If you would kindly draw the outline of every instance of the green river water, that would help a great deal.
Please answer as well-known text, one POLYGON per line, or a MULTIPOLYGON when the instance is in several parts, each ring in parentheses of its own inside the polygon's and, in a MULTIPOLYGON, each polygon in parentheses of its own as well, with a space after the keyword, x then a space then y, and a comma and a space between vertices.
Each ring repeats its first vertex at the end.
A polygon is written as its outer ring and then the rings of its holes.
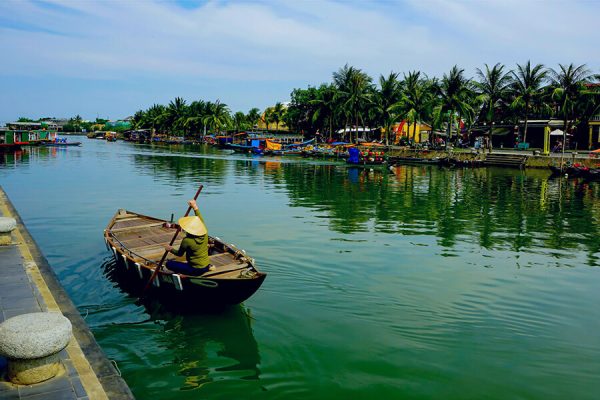
POLYGON ((600 184, 549 178, 547 172, 504 169, 441 169, 429 166, 402 166, 392 174, 314 160, 250 157, 208 147, 159 147, 74 138, 84 142, 80 148, 33 148, 17 154, 0 154, 0 182, 109 358, 114 361, 138 399, 598 399, 600 390, 600 184), (211 233, 244 249, 257 260, 257 268, 269 274, 261 289, 242 305, 218 313, 182 314, 151 300, 142 304, 110 277, 114 262, 103 241, 101 233, 118 207, 166 219, 183 214, 199 183, 206 185, 198 201, 211 233))

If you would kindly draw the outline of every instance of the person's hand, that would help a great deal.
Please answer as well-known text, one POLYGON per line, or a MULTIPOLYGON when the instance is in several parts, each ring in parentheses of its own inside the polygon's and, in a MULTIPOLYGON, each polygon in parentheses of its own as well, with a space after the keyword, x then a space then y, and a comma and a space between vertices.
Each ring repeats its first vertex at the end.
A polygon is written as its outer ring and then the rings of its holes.
POLYGON ((188 201, 188 204, 193 210, 197 210, 198 208, 196 201, 193 199, 188 201))
POLYGON ((170 252, 173 248, 173 247, 169 245, 165 245, 164 247, 166 252, 167 251, 170 252))

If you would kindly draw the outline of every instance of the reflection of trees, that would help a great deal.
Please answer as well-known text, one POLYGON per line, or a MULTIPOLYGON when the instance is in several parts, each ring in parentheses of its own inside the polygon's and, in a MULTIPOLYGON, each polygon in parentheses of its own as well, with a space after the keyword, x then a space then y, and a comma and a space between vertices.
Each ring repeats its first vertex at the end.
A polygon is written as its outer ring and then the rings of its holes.
POLYGON ((393 176, 384 171, 356 170, 339 166, 326 165, 281 164, 275 172, 264 172, 275 184, 284 179, 293 206, 310 207, 328 215, 331 229, 343 233, 369 231, 369 223, 373 223, 375 232, 436 235, 441 246, 452 247, 459 241, 473 242, 485 248, 505 248, 514 251, 537 246, 558 249, 571 249, 583 244, 588 247, 591 256, 598 251, 599 191, 597 184, 588 184, 576 181, 547 180, 547 171, 516 171, 508 169, 470 169, 446 170, 433 167, 399 166, 393 176))
POLYGON ((598 184, 571 180, 547 180, 547 171, 517 171, 509 169, 463 169, 449 170, 426 166, 398 166, 392 175, 386 171, 347 167, 342 164, 317 164, 309 162, 283 162, 269 158, 239 156, 235 159, 134 155, 136 166, 152 174, 168 174, 170 178, 201 176, 209 183, 222 183, 229 172, 237 183, 285 187, 292 207, 309 207, 328 219, 331 230, 343 233, 364 232, 371 230, 378 232, 436 236, 441 246, 451 248, 460 242, 471 242, 487 249, 504 249, 515 251, 535 247, 548 247, 554 249, 571 249, 584 244, 589 250, 591 258, 598 250, 597 240, 599 215, 597 203, 599 195, 598 184), (232 164, 232 170, 227 171, 228 163, 232 164))
POLYGON ((201 176, 206 183, 222 184, 226 178, 227 161, 223 159, 213 158, 188 157, 181 155, 167 156, 163 155, 141 154, 135 154, 133 157, 134 166, 141 174, 157 176, 162 176, 171 179, 193 178, 201 176))

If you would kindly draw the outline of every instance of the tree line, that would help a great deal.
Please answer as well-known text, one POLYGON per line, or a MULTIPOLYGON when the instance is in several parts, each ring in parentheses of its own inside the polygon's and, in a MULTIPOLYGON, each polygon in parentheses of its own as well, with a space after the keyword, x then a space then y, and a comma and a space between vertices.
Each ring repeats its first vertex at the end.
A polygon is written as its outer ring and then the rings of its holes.
POLYGON ((413 125, 413 137, 418 123, 428 123, 436 130, 445 132, 448 137, 458 136, 462 124, 467 130, 476 125, 491 127, 498 124, 524 124, 520 133, 522 142, 527 142, 528 120, 534 118, 544 119, 559 118, 563 120, 565 132, 573 129, 600 111, 600 87, 595 83, 600 79, 600 75, 594 74, 584 65, 559 65, 558 69, 547 68, 541 64, 533 65, 530 61, 511 70, 499 63, 492 66, 485 64, 483 69, 476 69, 476 78, 467 78, 464 69, 455 66, 440 78, 431 78, 418 70, 401 75, 393 71, 386 76, 380 75, 376 82, 362 70, 346 65, 333 74, 332 82, 304 89, 294 89, 284 120, 292 128, 308 132, 320 132, 333 136, 340 127, 355 128, 355 138, 359 133, 358 126, 380 128, 387 145, 390 138, 389 133, 393 124, 403 121, 413 125))
POLYGON ((194 101, 189 104, 182 98, 177 97, 167 105, 155 104, 146 110, 140 110, 135 113, 132 120, 133 127, 139 129, 152 129, 156 132, 180 136, 196 135, 204 133, 216 133, 226 130, 232 130, 239 131, 252 129, 261 121, 265 124, 267 129, 274 127, 278 129, 285 113, 285 108, 281 102, 272 107, 268 107, 262 114, 259 108, 252 108, 246 113, 240 111, 232 113, 227 105, 218 100, 214 102, 200 100, 194 101))
POLYGON ((289 129, 309 135, 320 134, 326 137, 341 137, 335 133, 341 128, 347 128, 341 139, 354 140, 359 134, 359 127, 369 127, 381 133, 381 137, 388 145, 393 124, 403 121, 412 126, 413 141, 417 123, 428 123, 436 131, 445 133, 449 138, 458 137, 462 127, 467 131, 474 126, 485 126, 489 129, 500 124, 512 124, 522 126, 519 131, 520 141, 527 142, 528 120, 558 118, 562 120, 566 133, 586 124, 600 109, 600 91, 600 74, 594 74, 586 65, 560 64, 556 70, 529 61, 511 70, 501 63, 476 69, 476 77, 467 77, 464 69, 454 66, 440 78, 430 77, 418 70, 402 74, 393 71, 375 80, 362 70, 347 64, 332 74, 332 82, 292 90, 289 104, 278 103, 263 110, 252 108, 246 113, 240 111, 232 112, 225 102, 199 100, 188 103, 178 96, 167 105, 155 104, 145 110, 139 110, 133 115, 132 126, 137 129, 152 129, 156 132, 180 136, 199 136, 203 134, 254 129, 260 121, 267 129, 279 129, 283 122, 289 129))

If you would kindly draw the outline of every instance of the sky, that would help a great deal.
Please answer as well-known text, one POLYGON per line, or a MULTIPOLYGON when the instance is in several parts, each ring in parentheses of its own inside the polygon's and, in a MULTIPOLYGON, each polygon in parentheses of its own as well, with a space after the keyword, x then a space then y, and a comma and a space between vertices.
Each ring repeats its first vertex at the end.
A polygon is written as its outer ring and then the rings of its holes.
POLYGON ((593 72, 600 72, 600 1, 565 1, 491 0, 469 1, 428 0, 384 1, 354 0, 203 1, 129 0, 0 0, 0 123, 23 117, 35 118, 46 117, 69 118, 79 114, 85 119, 105 118, 116 120, 156 104, 167 104, 177 96, 189 102, 200 99, 225 102, 232 111, 247 111, 254 106, 263 109, 279 101, 288 101, 292 90, 331 81, 332 73, 347 63, 365 71, 376 80, 382 74, 420 70, 431 76, 441 76, 456 64, 474 78, 476 69, 499 62, 513 68, 530 60, 556 69, 559 63, 586 64, 593 72))

